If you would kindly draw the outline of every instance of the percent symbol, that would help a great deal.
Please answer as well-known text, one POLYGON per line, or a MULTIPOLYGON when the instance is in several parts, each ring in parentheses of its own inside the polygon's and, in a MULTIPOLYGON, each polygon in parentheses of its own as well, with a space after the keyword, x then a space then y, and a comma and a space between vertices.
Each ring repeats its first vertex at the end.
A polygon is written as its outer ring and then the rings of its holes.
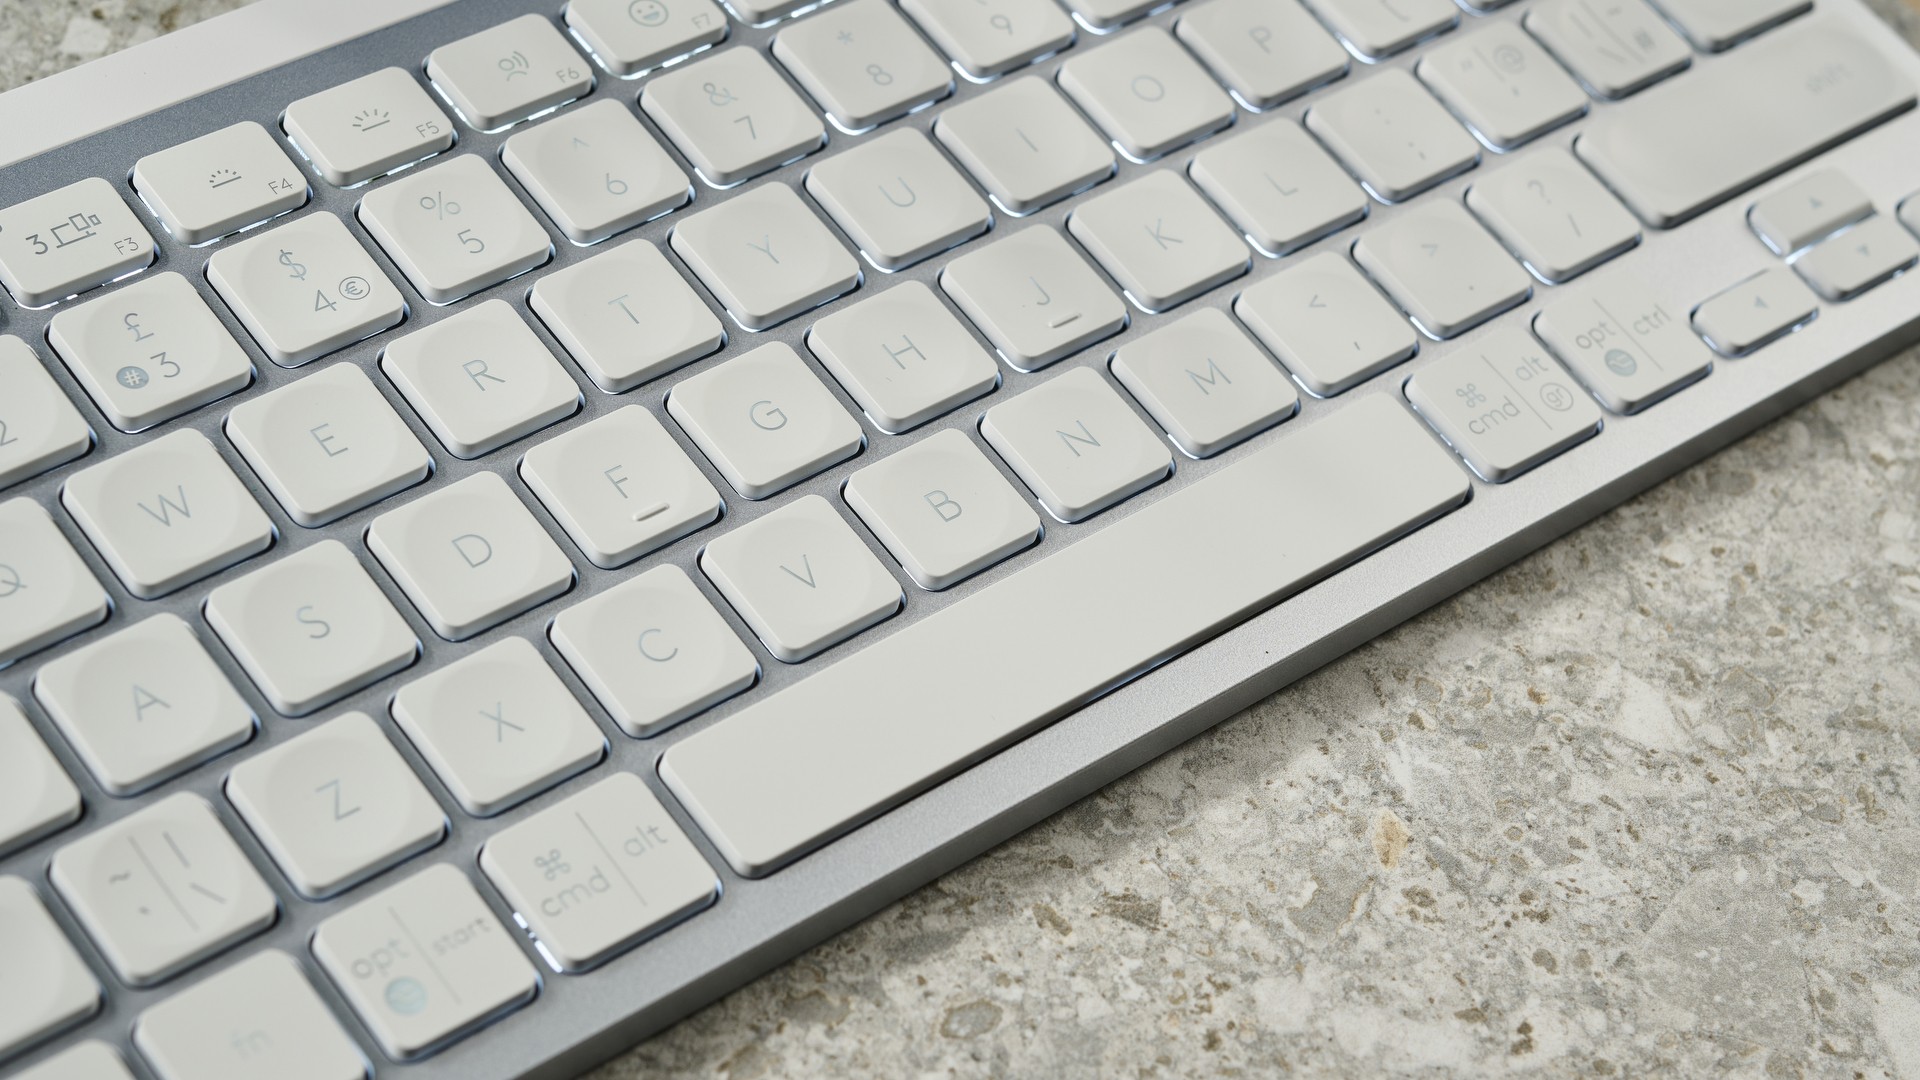
POLYGON ((437 192, 432 196, 423 196, 420 200, 420 204, 423 209, 435 211, 441 220, 450 215, 458 215, 460 211, 460 204, 456 202, 445 199, 443 193, 437 192))

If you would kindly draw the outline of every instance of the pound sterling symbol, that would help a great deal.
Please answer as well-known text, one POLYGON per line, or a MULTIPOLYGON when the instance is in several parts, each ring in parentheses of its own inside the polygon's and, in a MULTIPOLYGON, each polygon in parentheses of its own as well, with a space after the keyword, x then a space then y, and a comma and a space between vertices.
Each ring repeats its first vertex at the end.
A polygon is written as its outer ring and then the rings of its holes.
POLYGON ((289 251, 282 249, 279 253, 278 262, 289 269, 291 278, 298 280, 304 280, 307 270, 305 265, 296 261, 289 251))

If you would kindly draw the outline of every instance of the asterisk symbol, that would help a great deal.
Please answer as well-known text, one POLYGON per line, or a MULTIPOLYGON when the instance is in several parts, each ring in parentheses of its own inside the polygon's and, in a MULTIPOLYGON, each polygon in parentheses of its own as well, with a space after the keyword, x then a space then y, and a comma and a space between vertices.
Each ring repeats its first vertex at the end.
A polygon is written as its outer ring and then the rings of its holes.
POLYGON ((851 33, 843 30, 837 35, 837 39, 843 43, 851 43, 853 40, 851 33))

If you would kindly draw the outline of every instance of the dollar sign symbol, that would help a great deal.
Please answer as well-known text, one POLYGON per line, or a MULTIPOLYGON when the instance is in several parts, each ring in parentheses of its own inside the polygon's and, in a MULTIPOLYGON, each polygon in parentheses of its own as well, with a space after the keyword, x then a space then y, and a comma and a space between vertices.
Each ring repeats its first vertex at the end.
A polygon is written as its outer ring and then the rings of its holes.
POLYGON ((291 277, 297 280, 304 280, 307 269, 304 264, 295 261, 292 254, 283 248, 279 253, 278 261, 284 266, 289 268, 291 277))

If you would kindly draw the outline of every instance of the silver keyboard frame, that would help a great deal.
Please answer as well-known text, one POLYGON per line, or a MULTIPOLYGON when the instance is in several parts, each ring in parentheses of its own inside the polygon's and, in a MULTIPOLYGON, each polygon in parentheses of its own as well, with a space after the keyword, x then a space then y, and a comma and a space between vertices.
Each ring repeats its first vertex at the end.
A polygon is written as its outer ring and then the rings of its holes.
MULTIPOLYGON (((864 529, 857 529, 901 581, 908 602, 902 614, 802 665, 775 661, 696 569, 699 546, 804 492, 838 499, 849 472, 917 438, 954 426, 981 444, 975 426, 986 407, 1075 366, 1103 364, 1118 345, 1205 305, 1226 307, 1239 291, 1303 257, 1348 245, 1405 207, 1373 205, 1371 219, 1280 261, 1254 255, 1252 273, 1159 316, 1134 311, 1128 331, 1030 376, 1006 369, 998 391, 903 437, 870 431, 863 455, 761 503, 742 500, 664 414, 664 393, 680 380, 768 340, 786 341, 813 364, 802 340, 812 314, 758 335, 741 331, 695 282, 730 333, 726 350, 618 397, 595 389, 524 303, 536 279, 606 249, 575 247, 549 225, 557 255, 546 267, 446 308, 425 303, 352 215, 363 189, 335 190, 309 171, 313 200, 300 213, 338 213, 410 300, 404 325, 297 370, 271 364, 203 280, 204 261, 227 242, 194 250, 172 240, 126 183, 135 158, 247 118, 279 135, 278 114, 291 101, 391 64, 419 72, 430 49, 532 9, 558 18, 555 0, 457 0, 353 41, 336 25, 341 44, 255 75, 246 57, 298 55, 298 42, 262 40, 259 20, 240 41, 224 38, 217 19, 192 40, 204 66, 232 80, 213 92, 147 113, 180 90, 139 63, 122 62, 105 73, 130 122, 0 170, 0 202, 16 202, 95 174, 113 180, 159 241, 156 271, 177 270, 195 282, 257 366, 252 388, 138 437, 114 431, 45 344, 45 323, 63 306, 32 312, 0 299, 0 330, 31 341, 99 437, 90 455, 4 492, 42 503, 114 599, 109 623, 0 671, 0 690, 16 697, 86 797, 84 820, 0 861, 0 872, 32 881, 109 992, 101 1015, 0 1066, 5 1075, 89 1036, 122 1046, 137 1075, 149 1075, 127 1038, 139 1011, 266 946, 294 955, 367 1053, 375 1076, 470 1080, 574 1076, 1607 509, 1920 339, 1920 272, 1896 278, 1745 359, 1719 361, 1710 377, 1636 417, 1609 417, 1600 435, 1504 486, 1474 481, 1470 504, 999 752, 786 868, 754 881, 735 875, 674 801, 655 772, 660 754, 679 739, 1243 457, 1371 394, 1394 394, 1425 363, 1533 314, 1554 288, 1538 284, 1530 304, 1446 344, 1425 339, 1415 359, 1331 400, 1305 397, 1299 416, 1208 461, 1177 456, 1175 477, 1082 524, 1049 523, 1039 546, 941 594, 920 591, 864 529), (522 940, 544 979, 535 1002, 422 1062, 388 1062, 311 958, 306 941, 319 920, 434 863, 451 862, 468 874, 508 926, 513 915, 476 868, 484 838, 618 768, 638 772, 692 837, 724 883, 717 905, 582 976, 554 974, 522 940), (450 456, 376 366, 378 351, 393 338, 492 296, 509 300, 580 382, 587 404, 568 427, 635 402, 652 409, 727 499, 723 521, 616 572, 592 567, 512 472, 521 452, 563 428, 550 428, 470 463, 450 456), (182 789, 206 796, 281 900, 283 916, 269 932, 152 990, 121 987, 47 882, 52 852, 83 833, 182 789), (438 847, 327 902, 297 897, 220 792, 234 763, 354 708, 376 717, 446 810, 452 832, 438 847), (104 794, 33 700, 30 679, 39 664, 163 610, 187 618, 263 722, 254 742, 134 799, 104 794), (391 720, 386 706, 397 687, 511 633, 532 640, 607 734, 611 760, 491 820, 465 815, 391 720), (351 546, 425 645, 419 664, 303 719, 279 717, 222 647, 198 610, 210 588, 328 537, 351 546), (75 471, 181 425, 206 433, 273 520, 280 534, 272 550, 157 602, 131 598, 58 503, 60 485, 75 471), (682 566, 762 662, 763 679, 753 690, 654 738, 623 735, 545 639, 546 624, 563 609, 663 561, 682 566), (361 534, 374 515, 483 468, 501 471, 577 567, 574 591, 464 643, 438 639, 365 547, 361 534), (318 530, 292 523, 220 429, 230 406, 342 360, 362 365, 435 458, 430 482, 318 530)), ((1780 261, 1746 228, 1745 207, 1808 168, 1804 165, 1670 233, 1648 230, 1641 246, 1587 276, 1629 268, 1689 307, 1780 261)), ((1886 214, 1920 186, 1920 112, 1908 112, 1816 159, 1845 170, 1886 214)), ((1837 19, 1883 44, 1895 66, 1920 87, 1920 58, 1858 0, 1816 0, 1816 10, 1773 34, 1815 19, 1837 19)), ((867 267, 863 286, 819 315, 909 278, 931 284, 954 252, 890 276, 867 267)), ((1101 191, 1153 168, 1182 168, 1196 150, 1266 118, 1242 108, 1234 129, 1147 166, 1126 162, 1101 191)), ((986 243, 1037 222, 1063 228, 1073 198, 1019 220, 998 212, 986 243)), ((954 97, 882 129, 929 126, 946 106, 992 89, 957 77, 954 97)), ((1409 202, 1458 197, 1504 156, 1486 150, 1479 167, 1409 202)), ((834 131, 827 149, 770 174, 796 186, 809 166, 859 141, 834 131)), ((486 136, 460 125, 456 149, 493 158, 511 130, 486 136)), ((614 95, 631 106, 643 84, 600 72, 589 102, 614 95)), ((0 131, 21 106, 47 107, 51 96, 32 87, 0 97, 0 131)), ((736 23, 722 46, 765 46, 782 23, 754 30, 736 23)), ((1061 61, 1104 40, 1082 29, 1073 48, 1021 73, 1050 77, 1061 61)), ((663 242, 686 209, 619 236, 663 242)), ((1518 20, 1532 0, 1483 16, 1466 11, 1455 36, 1486 20, 1518 20)), ((712 206, 766 179, 720 192, 696 181, 695 209, 712 206)), ((1423 48, 1374 66, 1355 60, 1345 86, 1377 67, 1411 66, 1423 48)), ((1523 147, 1570 146, 1584 119, 1523 147)), ((1268 111, 1298 119, 1323 90, 1268 111)), ((854 416, 861 411, 815 363, 824 381, 854 416)), ((644 114, 639 115, 691 176, 692 169, 644 114)), ((196 89, 211 77, 202 69, 173 80, 196 89)), ((1143 20, 1171 27, 1179 7, 1143 20)), ((1723 58, 1695 55, 1699 69, 1723 58)))

